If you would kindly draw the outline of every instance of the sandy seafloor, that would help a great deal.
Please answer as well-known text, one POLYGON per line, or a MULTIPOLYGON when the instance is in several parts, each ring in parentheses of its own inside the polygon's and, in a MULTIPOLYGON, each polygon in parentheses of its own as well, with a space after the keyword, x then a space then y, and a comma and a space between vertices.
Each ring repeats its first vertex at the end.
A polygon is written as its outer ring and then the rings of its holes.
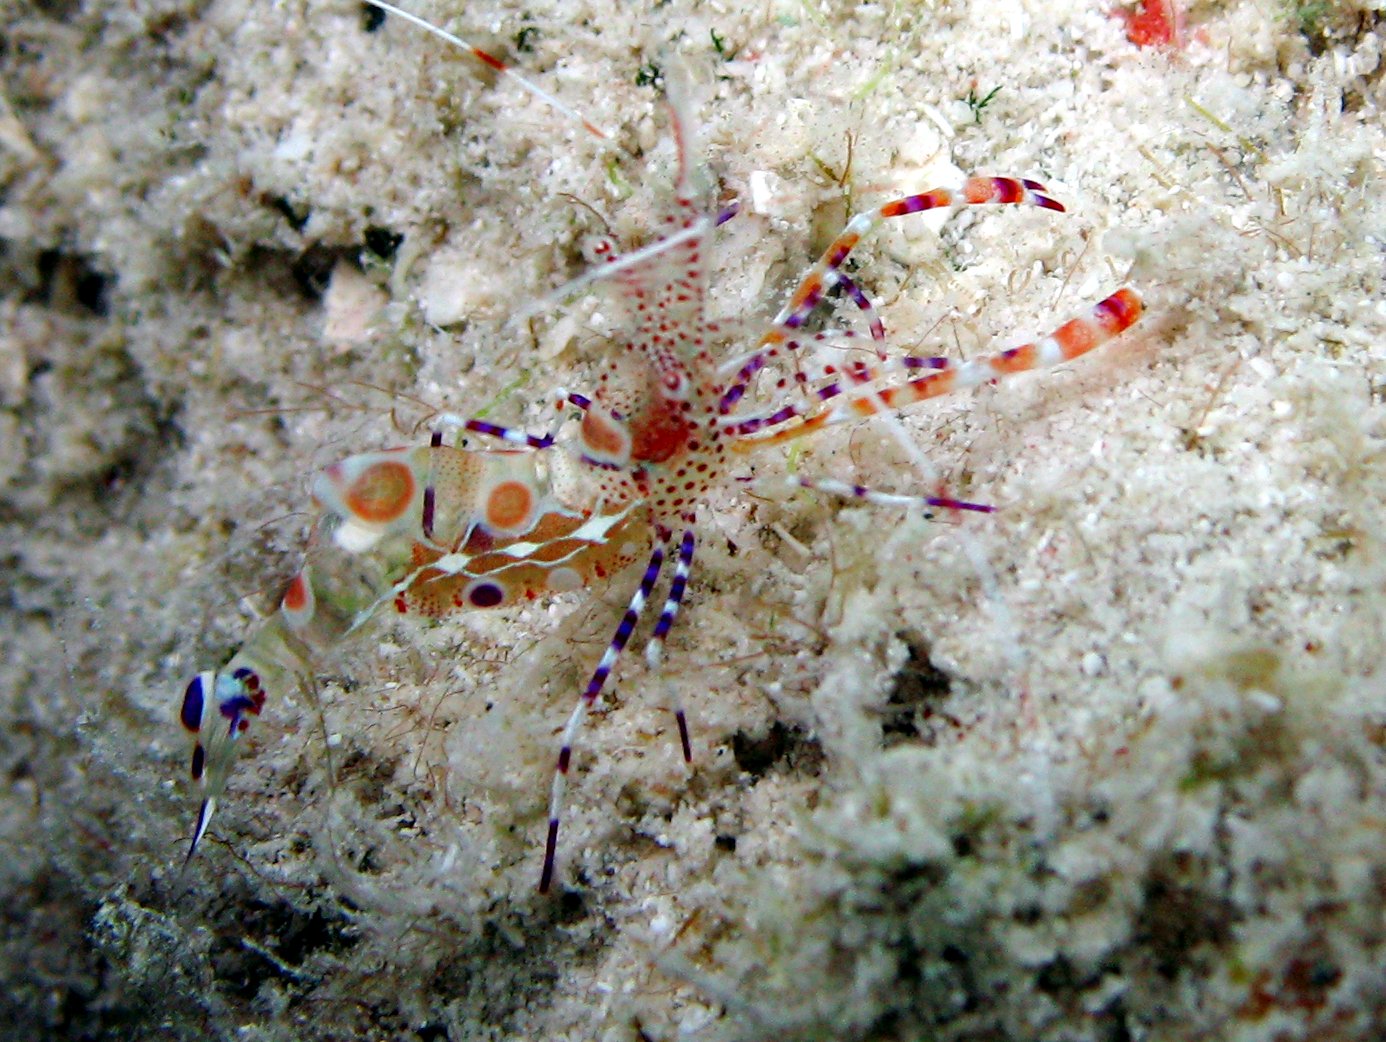
MULTIPOLYGON (((624 155, 395 17, 377 26, 350 2, 6 2, 0 53, 0 547, 6 596, 0 644, 1 1035, 14 1038, 381 1039, 1372 1039, 1386 1022, 1386 526, 1386 352, 1382 0, 1194 2, 1182 49, 1136 48, 1102 2, 686 3, 483 0, 418 8, 496 51, 614 135, 624 155), (696 77, 700 174, 709 199, 744 207, 718 234, 711 299, 742 350, 852 210, 971 171, 1045 179, 1070 213, 1005 209, 895 222, 856 252, 850 274, 880 305, 893 352, 971 357, 1039 334, 1127 282, 1144 292, 1149 312, 1121 341, 1075 363, 910 409, 901 422, 936 473, 924 475, 881 424, 866 423, 749 457, 703 510, 697 571, 667 664, 694 723, 695 769, 683 768, 661 690, 633 655, 581 739, 563 834, 557 894, 535 893, 556 736, 634 581, 522 609, 421 623, 389 619, 321 664, 316 692, 279 692, 256 723, 203 851, 179 874, 195 804, 175 708, 191 673, 224 662, 298 565, 314 471, 352 452, 418 442, 434 407, 538 426, 552 388, 589 389, 620 325, 609 298, 595 290, 507 326, 514 313, 578 274, 604 219, 629 246, 646 241, 673 183, 668 117, 649 76, 678 52, 696 77), (948 491, 1000 507, 995 515, 922 518, 778 491, 790 469, 899 491, 948 491)), ((839 305, 828 327, 864 325, 839 305)))

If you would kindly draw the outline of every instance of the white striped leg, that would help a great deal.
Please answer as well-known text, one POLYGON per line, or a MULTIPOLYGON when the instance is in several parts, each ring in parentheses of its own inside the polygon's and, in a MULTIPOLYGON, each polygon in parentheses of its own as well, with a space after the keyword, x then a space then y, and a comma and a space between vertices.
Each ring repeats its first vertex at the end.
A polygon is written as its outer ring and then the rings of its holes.
POLYGON ((797 477, 789 479, 792 486, 842 498, 857 500, 875 505, 908 507, 919 506, 989 513, 996 511, 993 506, 943 497, 909 495, 881 492, 859 485, 851 484, 833 479, 814 479, 797 477))
POLYGON ((790 405, 759 414, 727 415, 740 398, 746 387, 744 383, 734 385, 723 397, 719 424, 736 437, 744 436, 796 419, 805 419, 818 413, 817 407, 843 394, 858 391, 863 387, 900 374, 912 379, 921 371, 950 369, 951 363, 944 357, 902 356, 873 363, 863 360, 855 361, 835 372, 826 374, 826 381, 809 391, 810 403, 808 407, 790 405))
POLYGON ((496 439, 511 445, 538 450, 551 449, 555 440, 555 433, 551 432, 541 435, 533 435, 517 429, 494 424, 477 418, 465 418, 453 413, 442 413, 434 418, 440 426, 456 428, 496 439))
MULTIPOLYGON (((658 676, 662 663, 665 639, 679 611, 687 586, 694 554, 695 538, 691 530, 683 533, 670 590, 645 650, 646 661, 652 674, 658 676)), ((671 705, 676 719, 683 756, 686 763, 692 763, 691 745, 684 708, 675 690, 671 689, 671 705)))
POLYGON ((565 407, 572 406, 585 414, 592 406, 591 399, 584 395, 568 391, 560 386, 553 394, 552 398, 555 408, 561 412, 565 407))
POLYGON ((802 327, 814 310, 836 289, 840 290, 853 302, 866 318, 872 339, 880 343, 885 341, 884 326, 869 298, 849 276, 834 267, 823 273, 820 280, 804 299, 796 311, 789 313, 783 313, 772 328, 771 341, 774 333, 789 335, 802 327))
POLYGON ((1048 196, 1045 186, 1033 180, 996 177, 970 177, 960 189, 939 188, 897 199, 878 208, 855 215, 814 266, 804 275, 789 301, 772 323, 772 329, 787 330, 800 328, 831 288, 842 283, 844 276, 840 268, 864 236, 888 219, 936 209, 955 209, 965 206, 987 204, 1013 204, 1033 206, 1063 212, 1063 206, 1048 196))
POLYGON ((587 712, 599 696, 610 674, 619 660, 637 624, 662 569, 665 553, 664 546, 657 546, 652 553, 639 586, 631 598, 614 635, 572 713, 565 728, 552 784, 545 852, 539 887, 540 893, 547 893, 552 882, 556 860, 556 848, 560 816, 574 741, 587 712))
POLYGON ((796 336, 822 301, 835 288, 843 290, 867 318, 872 338, 876 341, 878 359, 886 359, 881 346, 885 337, 883 325, 868 297, 842 270, 842 266, 861 239, 885 220, 935 209, 950 209, 983 204, 1016 204, 1033 206, 1063 212, 1064 207, 1047 195, 1048 188, 1035 181, 1009 178, 971 177, 958 189, 939 188, 892 201, 874 210, 857 214, 802 279, 786 304, 759 340, 756 351, 749 361, 758 369, 779 355, 782 348, 792 352, 800 346, 796 336))
MULTIPOLYGON (((867 319, 871 338, 879 343, 885 341, 885 332, 882 320, 878 316, 868 295, 844 273, 837 271, 836 285, 848 296, 867 319)), ((881 348, 877 347, 878 356, 882 357, 881 348)))
POLYGON ((806 416, 793 409, 784 409, 770 417, 754 417, 743 423, 728 418, 722 422, 738 436, 744 436, 781 422, 799 419, 799 424, 748 440, 747 444, 768 445, 798 438, 825 427, 857 420, 1019 373, 1052 366, 1081 356, 1099 347, 1131 327, 1144 311, 1139 292, 1125 286, 1039 340, 984 357, 952 365, 943 359, 911 359, 909 364, 936 370, 895 385, 841 395, 831 407, 806 416))
MULTIPOLYGON (((720 412, 724 415, 744 396, 752 378, 774 360, 785 354, 796 356, 807 343, 818 343, 838 337, 848 339, 856 337, 856 331, 846 330, 815 334, 811 339, 791 337, 789 327, 775 327, 762 338, 756 350, 719 366, 719 373, 737 372, 722 399, 720 412)), ((831 285, 840 287, 867 317, 878 360, 885 361, 887 357, 884 352, 885 329, 868 296, 845 273, 832 273, 831 285)), ((805 380, 800 372, 798 381, 801 385, 805 380)))

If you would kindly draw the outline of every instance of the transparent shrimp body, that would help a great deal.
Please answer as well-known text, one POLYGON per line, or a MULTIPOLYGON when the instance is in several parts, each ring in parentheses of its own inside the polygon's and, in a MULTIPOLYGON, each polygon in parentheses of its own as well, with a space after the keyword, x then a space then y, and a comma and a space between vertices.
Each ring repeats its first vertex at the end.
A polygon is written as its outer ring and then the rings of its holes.
MULTIPOLYGON (((446 424, 501 442, 503 449, 446 448, 437 434, 427 447, 357 455, 322 474, 313 492, 324 513, 310 540, 305 563, 274 615, 222 671, 201 674, 188 688, 182 722, 196 734, 192 771, 203 785, 204 800, 192 847, 201 839, 248 719, 288 683, 301 683, 338 645, 387 605, 402 613, 434 616, 455 610, 496 608, 546 594, 592 587, 643 558, 644 571, 564 727, 552 781, 540 891, 555 880, 560 815, 577 737, 666 575, 667 590, 644 649, 652 674, 662 667, 664 645, 687 591, 709 492, 730 483, 734 454, 759 450, 835 425, 880 415, 903 443, 909 438, 889 413, 934 397, 1079 358, 1121 334, 1138 320, 1144 307, 1137 291, 1124 286, 1033 342, 959 364, 944 358, 891 354, 875 306, 844 268, 857 245, 881 223, 928 211, 980 206, 1020 206, 1065 212, 1043 184, 1029 179, 977 176, 889 201, 856 215, 799 281, 782 309, 744 353, 728 359, 717 355, 728 334, 708 317, 706 277, 711 233, 736 211, 711 212, 694 196, 690 174, 693 126, 690 90, 673 63, 665 72, 679 168, 671 204, 654 242, 621 256, 608 240, 599 251, 605 261, 587 275, 519 312, 531 316, 589 284, 604 283, 627 316, 592 396, 562 393, 559 402, 582 413, 575 438, 559 447, 555 438, 448 415, 446 424), (810 319, 833 292, 840 292, 860 311, 875 347, 874 357, 808 376, 800 364, 822 338, 854 336, 852 330, 810 333, 810 319), (789 399, 754 411, 748 404, 765 373, 793 369, 789 399)), ((990 511, 989 506, 949 498, 875 490, 829 478, 793 477, 790 485, 887 507, 990 511)), ((493 68, 502 67, 493 57, 378 0, 370 1, 462 47, 493 68)), ((684 709, 675 699, 672 706, 684 759, 692 761, 692 746, 684 709)))
POLYGON ((645 550, 649 540, 641 520, 631 509, 608 511, 579 497, 569 481, 556 484, 542 457, 531 451, 504 449, 485 451, 443 446, 436 437, 430 445, 354 455, 319 474, 312 491, 321 513, 310 535, 302 567, 287 586, 275 611, 222 669, 200 672, 185 689, 179 721, 194 737, 189 774, 201 788, 202 802, 187 857, 196 852, 222 794, 241 739, 269 700, 310 684, 313 674, 338 651, 340 644, 384 610, 435 617, 454 610, 499 608, 546 594, 573 591, 621 569, 645 550))

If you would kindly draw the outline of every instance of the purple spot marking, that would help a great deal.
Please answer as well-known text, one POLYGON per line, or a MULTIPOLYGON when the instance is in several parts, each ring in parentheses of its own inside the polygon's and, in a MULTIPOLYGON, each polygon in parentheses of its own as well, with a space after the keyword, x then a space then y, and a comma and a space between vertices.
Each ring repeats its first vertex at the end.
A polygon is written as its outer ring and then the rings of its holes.
POLYGON ((220 714, 228 720, 232 721, 233 731, 236 723, 243 713, 256 711, 256 706, 253 700, 242 693, 220 704, 218 708, 220 714))
POLYGON ((422 529, 426 539, 432 540, 433 536, 436 507, 436 491, 434 485, 430 484, 425 487, 422 509, 422 529))
POLYGON ((189 731, 195 733, 200 729, 204 705, 204 697, 202 679, 199 675, 191 681, 186 688, 180 712, 180 722, 189 731))
POLYGON ((498 586, 490 582, 478 584, 468 591, 467 598, 472 605, 479 608, 488 608, 497 606, 504 598, 504 591, 498 586))
POLYGON ((205 750, 199 742, 194 748, 191 760, 191 776, 194 781, 198 781, 202 778, 205 760, 205 750))

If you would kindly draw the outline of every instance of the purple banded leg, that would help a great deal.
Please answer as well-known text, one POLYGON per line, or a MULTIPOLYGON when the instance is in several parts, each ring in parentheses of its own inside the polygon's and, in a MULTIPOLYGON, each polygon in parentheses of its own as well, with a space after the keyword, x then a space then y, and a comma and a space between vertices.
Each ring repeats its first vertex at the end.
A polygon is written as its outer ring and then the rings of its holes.
POLYGON ((435 418, 438 423, 444 426, 462 429, 466 431, 497 439, 511 445, 538 450, 544 450, 552 447, 555 440, 555 434, 535 435, 516 429, 494 424, 480 419, 467 419, 451 413, 442 413, 435 418))
MULTIPOLYGON (((876 355, 879 360, 884 361, 887 357, 884 350, 885 332, 883 323, 876 313, 869 298, 854 281, 841 271, 833 271, 831 281, 825 281, 825 294, 833 288, 838 288, 852 300, 867 319, 871 337, 876 345, 876 355)), ((783 345, 789 352, 797 352, 800 346, 800 341, 786 340, 783 345)), ((798 371, 798 381, 801 387, 807 382, 802 371, 798 371)), ((826 339, 826 334, 815 334, 814 340, 820 342, 826 339)), ((853 336, 852 331, 845 331, 838 335, 853 336)))
MULTIPOLYGON (((670 590, 645 650, 645 657, 652 674, 658 675, 662 663, 665 640, 679 611, 688 583, 694 554, 695 540, 692 530, 683 533, 670 590)), ((672 706, 678 728, 682 752, 686 763, 692 763, 691 745, 684 708, 675 691, 672 706)))
MULTIPOLYGON (((763 346, 740 363, 740 368, 722 398, 719 408, 720 415, 726 415, 744 395, 751 379, 773 359, 784 353, 795 354, 803 343, 786 335, 777 337, 767 345, 764 337, 761 342, 763 346)), ((868 296, 845 274, 838 272, 833 280, 868 317, 871 337, 878 345, 885 341, 885 329, 868 296)), ((829 335, 850 337, 855 334, 850 331, 840 331, 835 334, 815 334, 814 341, 821 341, 829 335)), ((882 360, 886 359, 882 349, 877 347, 877 357, 882 360)))
POLYGON ((638 622, 663 566, 665 550, 659 545, 652 553, 639 586, 632 597, 614 635, 572 713, 565 728, 552 785, 544 860, 539 887, 540 893, 547 893, 552 881, 556 860, 556 848, 560 816, 574 741, 587 712, 599 696, 610 674, 619 660, 638 622))
MULTIPOLYGON (((719 401, 718 410, 719 417, 727 417, 747 393, 750 383, 765 367, 771 359, 780 353, 778 348, 755 352, 736 361, 739 367, 719 401)), ((896 368, 911 371, 921 368, 938 368, 941 360, 908 356, 897 360, 882 359, 888 366, 876 369, 866 362, 855 362, 844 371, 857 384, 874 381, 890 373, 896 368)), ((813 341, 819 343, 835 339, 853 340, 857 335, 848 329, 814 334, 813 341)), ((811 391, 811 403, 816 405, 842 391, 834 382, 826 394, 821 388, 811 391)), ((781 346, 789 353, 797 352, 802 344, 796 340, 785 340, 781 346)), ((796 375, 795 383, 804 388, 811 379, 801 372, 796 375)), ((735 429, 742 420, 724 420, 725 425, 735 429)))
POLYGON ((585 413, 592 407, 591 399, 581 394, 560 390, 555 396, 557 408, 561 410, 565 405, 569 405, 585 413))
POLYGON ((837 497, 856 500, 882 506, 901 506, 905 507, 920 506, 988 513, 994 512, 996 508, 989 505, 968 502, 946 497, 903 495, 876 491, 863 486, 851 484, 832 479, 792 478, 791 483, 797 487, 837 497))
POLYGON ((936 209, 949 209, 972 205, 1000 204, 1033 206, 1063 212, 1063 206, 1048 195, 1048 189, 1038 181, 996 177, 974 177, 968 179, 960 190, 940 188, 891 201, 872 211, 866 211, 853 217, 844 230, 803 277, 790 299, 761 340, 764 345, 778 344, 793 330, 800 328, 832 287, 843 283, 845 277, 840 268, 864 236, 888 219, 936 209))
MULTIPOLYGON (((1126 287, 1095 305, 1089 314, 1070 321, 1043 340, 986 357, 956 364, 943 357, 904 356, 873 363, 858 361, 843 369, 839 376, 815 388, 812 411, 787 406, 772 413, 740 417, 725 416, 730 409, 723 409, 723 428, 735 437, 750 435, 793 420, 823 426, 862 418, 885 408, 900 408, 932 396, 985 383, 1016 373, 1060 363, 1101 345, 1133 324, 1143 308, 1138 293, 1126 287), (827 411, 817 408, 849 392, 848 400, 827 411), (870 384, 882 384, 891 377, 903 377, 906 382, 870 389, 870 384)), ((765 363, 757 354, 743 368, 738 380, 723 397, 723 402, 734 406, 744 392, 743 374, 753 374, 765 363)))
POLYGON ((835 289, 841 289, 868 318, 869 329, 873 340, 880 342, 885 340, 884 328, 869 298, 851 278, 836 268, 830 268, 820 274, 818 278, 809 284, 809 288, 795 310, 781 315, 776 324, 781 331, 789 331, 801 329, 818 305, 835 289))
POLYGON ((885 341, 885 332, 882 320, 876 315, 874 307, 869 298, 851 279, 842 272, 838 272, 836 283, 868 319, 868 325, 872 339, 879 343, 885 341))
POLYGON ((903 356, 874 364, 863 361, 857 361, 844 368, 836 377, 816 387, 813 392, 814 404, 820 405, 831 400, 848 391, 857 391, 869 385, 879 383, 893 376, 904 375, 910 378, 922 371, 938 371, 947 369, 952 365, 947 358, 939 357, 903 356))
POLYGON ((868 317, 873 341, 882 342, 886 333, 867 295, 840 269, 862 238, 888 219, 932 210, 991 204, 1026 205, 1063 212, 1063 206, 1048 195, 1048 189, 1038 181, 1007 178, 974 177, 967 180, 961 190, 936 189, 895 200, 876 209, 857 214, 802 279, 785 306, 759 340, 756 353, 741 364, 741 371, 723 398, 723 416, 744 393, 747 380, 783 351, 796 351, 801 343, 794 338, 830 290, 839 286, 868 317))
MULTIPOLYGON (((725 416, 745 392, 745 383, 739 379, 723 396, 723 427, 730 434, 737 437, 748 435, 797 419, 801 421, 819 413, 819 406, 849 391, 859 392, 862 387, 902 373, 909 377, 926 370, 937 371, 950 369, 951 364, 946 358, 906 356, 876 364, 860 361, 845 368, 839 376, 812 390, 808 409, 789 404, 770 413, 751 416, 725 416)), ((754 358, 741 372, 759 371, 754 358)))
MULTIPOLYGON (((1019 373, 1054 366, 1091 352, 1131 327, 1145 310, 1139 293, 1131 287, 1123 287, 1039 340, 984 357, 952 365, 945 360, 911 359, 910 364, 937 370, 921 376, 912 376, 902 383, 847 395, 830 407, 806 416, 790 416, 801 421, 793 426, 751 440, 757 445, 773 444, 802 437, 814 431, 841 423, 852 422, 1019 373)), ((776 416, 722 421, 725 428, 738 435, 750 434, 779 421, 776 416)))

